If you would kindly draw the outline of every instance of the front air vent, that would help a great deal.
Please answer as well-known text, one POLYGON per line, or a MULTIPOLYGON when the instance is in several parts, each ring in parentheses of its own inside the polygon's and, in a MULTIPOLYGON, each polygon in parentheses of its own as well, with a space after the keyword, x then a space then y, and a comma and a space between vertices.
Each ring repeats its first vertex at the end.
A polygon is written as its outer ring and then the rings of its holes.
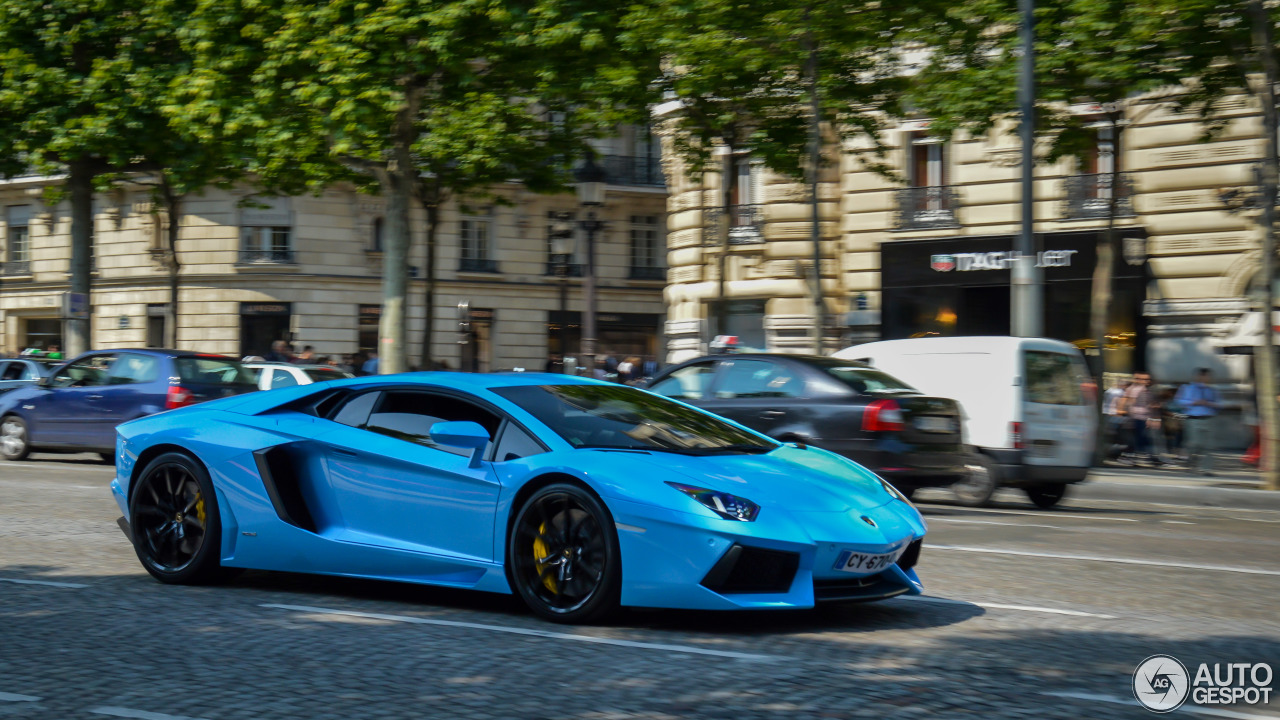
POLYGON ((750 547, 734 544, 721 558, 700 583, 705 587, 720 594, 772 593, 784 593, 789 591, 799 565, 799 553, 750 547))
POLYGON ((274 447, 257 450, 253 454, 267 493, 278 516, 282 521, 310 532, 316 532, 316 524, 303 496, 296 468, 301 464, 292 457, 293 453, 288 445, 279 445, 274 447))

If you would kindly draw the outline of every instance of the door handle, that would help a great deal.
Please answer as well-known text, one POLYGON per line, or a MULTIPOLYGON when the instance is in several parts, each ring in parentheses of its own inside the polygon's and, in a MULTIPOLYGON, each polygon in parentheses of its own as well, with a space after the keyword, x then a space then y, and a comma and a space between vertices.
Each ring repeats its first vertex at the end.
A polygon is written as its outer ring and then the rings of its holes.
POLYGON ((337 448, 332 448, 332 451, 334 454, 346 457, 354 458, 358 457, 358 453, 348 450, 337 448))
POLYGON ((88 401, 89 400, 99 400, 103 398, 104 396, 100 394, 94 394, 87 396, 88 401))
POLYGON ((764 419, 778 419, 785 416, 786 412, 781 410, 766 410, 761 413, 761 417, 764 419))

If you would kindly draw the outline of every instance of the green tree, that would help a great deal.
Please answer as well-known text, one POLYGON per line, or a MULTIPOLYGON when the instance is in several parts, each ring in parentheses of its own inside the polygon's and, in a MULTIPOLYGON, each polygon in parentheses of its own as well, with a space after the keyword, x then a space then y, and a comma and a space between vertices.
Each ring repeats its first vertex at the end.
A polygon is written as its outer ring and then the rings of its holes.
MULTIPOLYGON (((1125 190, 1120 164, 1126 129, 1140 104, 1180 86, 1183 74, 1168 61, 1173 39, 1164 23, 1141 4, 1120 0, 1040 0, 1036 10, 1036 45, 1037 131, 1048 150, 1038 162, 1054 163, 1069 155, 1082 160, 1100 144, 1099 126, 1110 135, 1112 161, 1109 174, 1092 179, 1107 198, 1106 229, 1099 237, 1091 298, 1090 334, 1098 348, 1097 381, 1101 388, 1117 248, 1116 215, 1125 190)), ((995 131, 1001 122, 1019 123, 1016 97, 1018 64, 1021 53, 1017 29, 1018 14, 1016 0, 973 0, 953 5, 924 27, 919 39, 930 58, 924 71, 918 76, 910 96, 914 106, 931 120, 930 131, 946 138, 959 129, 978 135, 995 131)))
MULTIPOLYGON (((383 310, 380 331, 381 372, 390 373, 408 369, 406 322, 410 206, 416 199, 428 211, 428 299, 433 295, 436 236, 440 206, 451 197, 471 194, 497 180, 526 180, 533 189, 550 190, 562 186, 571 154, 567 151, 582 135, 556 129, 542 111, 574 105, 579 127, 597 130, 610 113, 599 109, 615 89, 632 86, 628 72, 609 69, 610 10, 563 0, 453 0, 424 4, 398 0, 338 0, 322 4, 293 0, 259 3, 235 0, 202 0, 194 25, 201 77, 193 104, 214 124, 248 134, 259 174, 270 188, 287 188, 292 182, 318 186, 346 177, 374 186, 387 201, 384 231, 383 310), (249 102, 229 104, 223 100, 243 82, 256 89, 249 102)), ((425 346, 429 348, 433 312, 429 301, 425 346)))
MULTIPOLYGON (((173 46, 171 27, 145 3, 134 0, 51 0, 39 3, 0 3, 0 172, 10 175, 28 168, 67 173, 63 189, 71 204, 71 238, 70 291, 89 297, 92 249, 92 201, 95 179, 107 174, 147 168, 142 159, 148 140, 162 133, 167 123, 155 99, 164 95, 172 71, 162 60, 173 46)), ((65 345, 70 356, 89 349, 89 320, 76 319, 67 321, 65 345)))

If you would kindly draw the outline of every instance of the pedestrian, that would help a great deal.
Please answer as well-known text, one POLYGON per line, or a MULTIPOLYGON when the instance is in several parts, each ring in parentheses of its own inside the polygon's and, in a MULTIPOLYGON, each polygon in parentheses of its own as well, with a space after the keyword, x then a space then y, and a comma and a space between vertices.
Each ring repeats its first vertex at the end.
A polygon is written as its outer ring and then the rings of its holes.
POLYGON ((1196 373, 1194 381, 1181 387, 1175 399, 1185 415, 1186 436, 1185 442, 1188 459, 1188 469, 1206 476, 1212 476, 1212 458, 1210 453, 1214 421, 1219 409, 1219 399, 1217 391, 1210 385, 1211 371, 1207 368, 1199 368, 1196 373))
POLYGON ((632 374, 635 367, 634 358, 628 357, 618 363, 616 369, 618 383, 627 384, 631 379, 632 374))
POLYGON ((64 355, 58 345, 50 345, 50 346, 45 356, 51 359, 63 359, 64 355))
POLYGON ((1127 389, 1131 384, 1131 380, 1127 378, 1122 378, 1113 382, 1112 386, 1105 391, 1103 398, 1103 412, 1105 419, 1106 457, 1115 457, 1126 451, 1131 451, 1131 444, 1128 439, 1128 434, 1125 430, 1125 417, 1120 412, 1121 401, 1127 389))
POLYGON ((375 375, 379 373, 379 360, 377 352, 369 352, 369 359, 365 361, 361 369, 365 375, 375 375))
POLYGON ((290 362, 292 358, 287 342, 283 340, 277 340, 272 342, 271 349, 264 357, 267 362, 290 362))
POLYGON ((557 373, 562 371, 563 367, 563 360, 561 356, 552 352, 548 357, 545 366, 545 372, 550 373, 557 373))
POLYGON ((1153 397, 1150 388, 1151 378, 1148 373, 1140 372, 1134 374, 1133 383, 1127 388, 1119 405, 1119 411, 1126 417, 1132 442, 1130 461, 1136 463, 1145 461, 1150 464, 1158 464, 1158 460, 1152 455, 1151 441, 1148 426, 1154 417, 1158 425, 1158 418, 1153 411, 1153 397))
POLYGON ((346 354, 342 356, 341 360, 336 362, 336 367, 342 372, 354 375, 356 370, 353 357, 351 354, 346 354))

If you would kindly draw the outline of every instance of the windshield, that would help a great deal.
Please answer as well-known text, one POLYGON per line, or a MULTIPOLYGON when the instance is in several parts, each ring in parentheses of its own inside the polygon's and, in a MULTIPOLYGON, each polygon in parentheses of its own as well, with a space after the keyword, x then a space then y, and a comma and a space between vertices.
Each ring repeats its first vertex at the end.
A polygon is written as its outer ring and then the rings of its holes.
POLYGON ((918 390, 895 378, 881 371, 869 368, 857 363, 832 359, 815 360, 809 362, 858 393, 879 394, 895 394, 919 393, 918 390))
POLYGON ((778 447, 776 443, 734 426, 709 414, 689 408, 660 396, 625 386, 575 385, 494 388, 494 392, 509 400, 534 416, 575 447, 650 450, 696 454, 728 452, 763 453, 778 447))
POLYGON ((174 358, 175 369, 182 383, 224 385, 250 385, 256 387, 255 373, 234 360, 217 356, 188 356, 174 358))

